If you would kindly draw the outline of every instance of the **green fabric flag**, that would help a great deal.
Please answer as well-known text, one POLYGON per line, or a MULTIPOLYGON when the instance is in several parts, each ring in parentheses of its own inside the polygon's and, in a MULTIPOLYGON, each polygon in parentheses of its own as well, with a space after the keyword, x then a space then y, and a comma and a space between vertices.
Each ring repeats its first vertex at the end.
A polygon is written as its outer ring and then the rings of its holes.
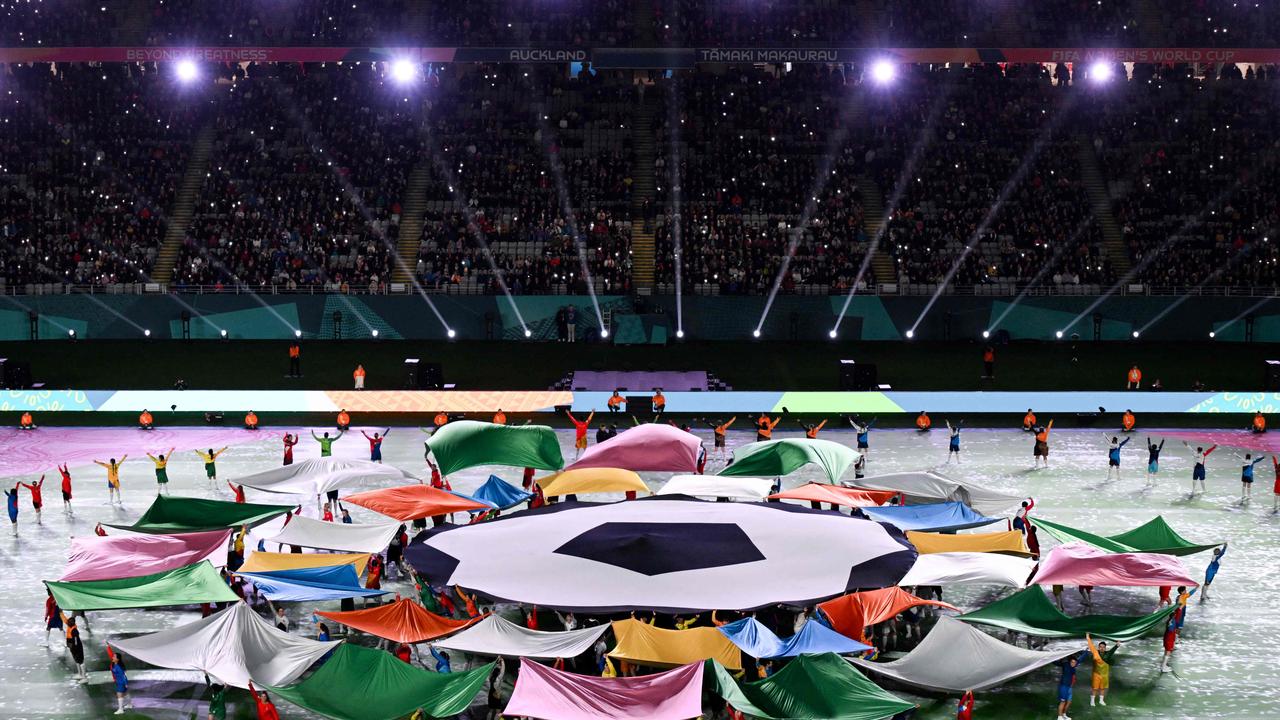
POLYGON ((1096 637, 1125 642, 1139 638, 1153 627, 1162 626, 1176 609, 1176 603, 1143 616, 1089 615, 1073 618, 1062 613, 1047 596, 1041 586, 1032 586, 978 610, 958 616, 961 621, 1007 629, 1035 636, 1052 638, 1083 637, 1088 633, 1096 637))
POLYGON ((1187 540, 1174 531, 1160 515, 1150 521, 1125 533, 1108 536, 1099 536, 1086 531, 1038 518, 1032 520, 1035 526, 1043 529, 1062 543, 1080 541, 1109 552, 1122 553, 1142 552, 1183 556, 1190 555, 1221 546, 1221 542, 1209 544, 1196 544, 1187 540))
POLYGON ((113 527, 138 532, 154 534, 183 533, 239 527, 243 525, 253 526, 293 510, 293 506, 239 503, 187 497, 157 496, 146 512, 132 525, 107 525, 113 527))
POLYGON ((834 484, 857 459, 857 452, 839 443, 820 439, 790 438, 744 445, 734 451, 733 462, 718 474, 726 476, 776 477, 789 474, 809 463, 821 466, 830 482, 834 484))
POLYGON ((387 652, 345 643, 340 645, 315 673, 298 683, 287 687, 272 687, 268 690, 297 705, 326 717, 342 720, 394 720, 408 716, 421 707, 429 717, 450 717, 464 712, 487 681, 493 662, 466 672, 450 673, 434 673, 404 662, 387 652))
POLYGON ((426 442, 444 475, 475 466, 496 465, 547 470, 563 469, 564 461, 554 430, 546 426, 508 426, 484 422, 463 420, 451 422, 438 429, 426 442))
POLYGON ((740 712, 763 720, 882 720, 911 709, 915 706, 881 689, 849 663, 833 653, 802 655, 791 660, 781 669, 769 678, 739 685, 725 668, 713 660, 706 661, 705 684, 740 712))
POLYGON ((150 575, 116 580, 76 581, 44 581, 59 606, 66 611, 81 611, 173 606, 220 602, 234 602, 239 599, 208 561, 201 561, 180 568, 150 575))

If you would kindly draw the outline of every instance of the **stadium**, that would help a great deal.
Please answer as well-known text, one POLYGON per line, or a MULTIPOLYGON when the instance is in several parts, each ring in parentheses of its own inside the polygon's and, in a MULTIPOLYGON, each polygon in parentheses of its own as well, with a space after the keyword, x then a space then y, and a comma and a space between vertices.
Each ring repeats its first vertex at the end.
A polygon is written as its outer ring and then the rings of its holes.
POLYGON ((11 523, 0 547, 7 582, 2 717, 615 719, 1270 718, 1280 714, 1270 640, 1280 634, 1280 444, 1268 428, 1280 403, 1280 154, 1280 10, 1268 2, 1101 0, 893 2, 886 0, 479 0, 459 5, 408 0, 0 0, 0 477, 11 523))

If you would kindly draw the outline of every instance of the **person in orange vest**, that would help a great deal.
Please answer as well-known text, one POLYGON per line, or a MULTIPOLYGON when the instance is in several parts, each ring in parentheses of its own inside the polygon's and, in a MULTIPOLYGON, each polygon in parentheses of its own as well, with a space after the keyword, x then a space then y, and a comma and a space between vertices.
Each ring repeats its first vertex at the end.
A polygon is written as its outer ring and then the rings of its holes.
POLYGON ((19 429, 22 430, 33 430, 37 427, 34 424, 33 417, 29 411, 25 411, 21 414, 19 429))
POLYGON ((772 431, 781 420, 781 416, 775 420, 771 420, 766 413, 761 413, 757 420, 757 433, 756 442, 767 441, 771 439, 772 431))
POLYGON ((1033 469, 1040 466, 1040 461, 1043 460, 1043 466, 1048 469, 1048 464, 1049 448, 1047 440, 1053 424, 1052 418, 1046 426, 1034 428, 1035 436, 1035 441, 1033 451, 1033 469))
POLYGON ((356 390, 363 390, 365 386, 365 382, 366 372, 362 365, 359 363, 353 372, 354 388, 356 390))
POLYGON ((498 408, 492 419, 493 424, 501 425, 505 425, 507 422, 507 417, 500 407, 498 408))
POLYGON ((144 409, 138 419, 138 424, 140 429, 148 430, 152 430, 154 425, 154 419, 147 409, 144 409))
POLYGON ((661 389, 659 387, 656 391, 652 401, 655 412, 659 414, 665 411, 666 401, 661 389))
POLYGON ((1023 423, 1022 427, 1024 432, 1032 432, 1036 426, 1036 416, 1030 407, 1023 419, 1023 423))
POLYGON ((984 373, 983 377, 987 379, 994 379, 995 353, 993 347, 989 345, 984 348, 983 355, 984 373))
POLYGON ((1122 417, 1122 432, 1133 432, 1136 422, 1135 416, 1130 409, 1126 409, 1122 417))
POLYGON ((615 390, 607 402, 609 413, 617 413, 621 411, 621 406, 625 404, 625 399, 621 396, 617 390, 615 390))
POLYGON ((931 430, 932 421, 931 420, 925 411, 921 411, 917 417, 915 423, 919 432, 926 432, 931 430))
POLYGON ((300 360, 300 345, 296 340, 290 344, 288 351, 289 363, 289 376, 294 378, 301 377, 300 360))
POLYGON ((1252 421, 1251 431, 1256 434, 1266 433, 1266 421, 1262 411, 1257 411, 1252 421))
POLYGON ((1127 389, 1135 390, 1140 388, 1142 373, 1136 364, 1130 368, 1127 374, 1127 389))
POLYGON ((817 439, 818 434, 825 425, 828 420, 824 419, 816 425, 801 423, 801 427, 805 430, 805 437, 809 439, 817 439))
POLYGON ((259 421, 258 417, 254 411, 249 410, 244 418, 244 428, 250 430, 257 430, 258 428, 259 421))
POLYGON ((450 421, 447 413, 443 411, 439 411, 433 418, 433 423, 438 430, 450 421))
POLYGON ((348 429, 350 425, 350 415, 342 408, 336 417, 336 425, 337 429, 344 431, 348 429))

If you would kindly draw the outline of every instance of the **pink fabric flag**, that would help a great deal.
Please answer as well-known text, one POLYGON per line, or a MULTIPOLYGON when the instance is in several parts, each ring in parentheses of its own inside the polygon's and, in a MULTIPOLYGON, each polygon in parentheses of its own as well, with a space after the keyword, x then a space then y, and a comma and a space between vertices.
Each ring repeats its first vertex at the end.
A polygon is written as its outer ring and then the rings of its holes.
POLYGON ((1055 547, 1041 563, 1033 583, 1043 585, 1128 586, 1194 586, 1199 584, 1190 577, 1186 568, 1176 556, 1148 553, 1111 553, 1081 542, 1072 542, 1055 547))
POLYGON ((565 469, 598 468, 618 468, 636 471, 696 472, 700 441, 695 435, 670 425, 653 423, 641 425, 625 431, 615 437, 591 447, 582 454, 581 458, 565 469))
POLYGON ((656 674, 637 677, 607 678, 579 675, 556 670, 529 660, 522 660, 519 675, 504 715, 510 717, 530 717, 542 720, 598 720, 602 718, 617 720, 686 720, 700 716, 703 673, 703 663, 694 663, 656 674))
POLYGON ((211 531, 177 534, 110 536, 86 536, 72 539, 69 563, 60 581, 109 580, 136 577, 172 570, 208 559, 216 568, 225 565, 227 541, 233 530, 229 528, 211 531))

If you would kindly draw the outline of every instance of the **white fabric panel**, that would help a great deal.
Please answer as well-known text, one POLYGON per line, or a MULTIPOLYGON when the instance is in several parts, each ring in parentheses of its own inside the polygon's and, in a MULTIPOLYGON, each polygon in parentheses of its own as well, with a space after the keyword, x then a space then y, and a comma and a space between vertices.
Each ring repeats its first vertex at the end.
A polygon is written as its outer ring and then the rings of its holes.
POLYGON ((450 637, 430 644, 440 648, 480 655, 551 659, 576 657, 592 647, 596 641, 610 626, 606 624, 569 631, 556 632, 532 630, 494 615, 490 615, 478 623, 450 637))
POLYGON ((449 577, 432 577, 441 584, 461 586, 495 599, 563 609, 590 610, 641 608, 664 610, 750 609, 778 603, 803 605, 860 587, 895 585, 914 560, 915 551, 879 523, 834 513, 813 511, 774 503, 719 503, 658 496, 644 500, 570 508, 527 511, 494 521, 442 531, 406 551, 414 565, 446 556, 456 561, 433 568, 421 564, 418 569, 430 575, 448 568, 449 577))
POLYGON ((111 645, 129 656, 155 666, 171 669, 204 671, 221 683, 246 689, 250 680, 260 686, 279 686, 291 684, 322 656, 338 645, 340 641, 320 642, 284 633, 262 618, 243 602, 237 602, 228 608, 193 623, 147 635, 126 639, 112 639, 111 645))
POLYGON ((999 514, 1023 500, 1021 496, 1004 493, 974 484, 958 481, 932 471, 915 471, 867 476, 853 481, 844 481, 846 485, 870 489, 898 491, 904 493, 907 504, 918 504, 951 501, 960 501, 984 515, 999 514))
POLYGON ((990 584, 1018 588, 1024 588, 1030 575, 1037 565, 1036 561, 1026 558, 996 553, 964 552, 934 553, 919 555, 914 566, 900 582, 901 586, 931 585, 940 586, 974 584, 990 584))
POLYGON ((697 497, 718 498, 722 497, 757 501, 762 500, 771 493, 773 481, 768 479, 741 477, 727 477, 715 475, 685 475, 674 475, 656 494, 661 495, 677 494, 697 497))
POLYGON ((355 485, 367 481, 401 484, 406 480, 417 480, 413 475, 391 466, 369 461, 335 457, 312 458, 292 465, 278 467, 230 481, 235 484, 269 492, 308 495, 322 494, 330 490, 355 485))
POLYGON ((979 691, 994 687, 1041 667, 1083 651, 1086 646, 1079 644, 1050 651, 1037 651, 1011 646, 972 626, 947 616, 943 616, 916 648, 900 659, 885 663, 870 662, 860 658, 848 658, 860 669, 893 679, 904 684, 930 691, 961 694, 968 690, 979 691))
POLYGON ((275 535, 264 537, 266 542, 311 548, 349 552, 380 553, 386 549, 401 524, 395 521, 375 523, 347 524, 339 522, 327 522, 303 516, 294 516, 286 526, 275 535))

